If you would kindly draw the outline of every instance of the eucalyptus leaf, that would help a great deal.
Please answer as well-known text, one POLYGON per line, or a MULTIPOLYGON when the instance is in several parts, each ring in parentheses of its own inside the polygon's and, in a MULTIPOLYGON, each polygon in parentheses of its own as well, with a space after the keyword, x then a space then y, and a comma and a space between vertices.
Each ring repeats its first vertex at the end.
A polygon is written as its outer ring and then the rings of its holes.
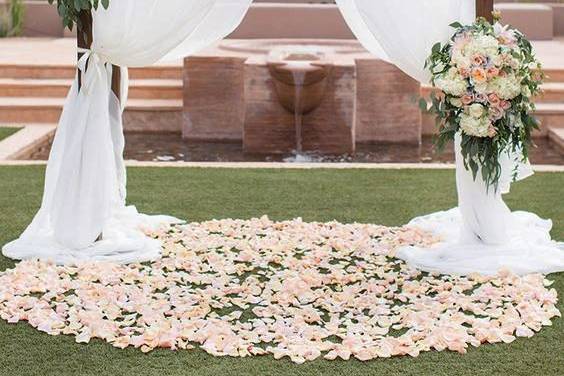
POLYGON ((52 0, 48 0, 49 4, 54 4, 56 1, 58 13, 62 20, 64 26, 72 30, 75 24, 79 30, 82 30, 82 26, 79 20, 80 13, 84 11, 90 11, 93 9, 98 9, 100 2, 106 10, 109 6, 109 0, 52 0))

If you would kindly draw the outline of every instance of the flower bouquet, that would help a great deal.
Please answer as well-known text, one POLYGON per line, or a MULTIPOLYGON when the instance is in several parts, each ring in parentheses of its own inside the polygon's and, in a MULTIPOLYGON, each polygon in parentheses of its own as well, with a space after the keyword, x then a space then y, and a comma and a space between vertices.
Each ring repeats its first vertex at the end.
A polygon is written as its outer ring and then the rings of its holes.
POLYGON ((436 113, 439 132, 436 143, 439 151, 460 132, 461 138, 461 150, 466 169, 471 171, 475 180, 480 173, 487 187, 493 186, 497 190, 501 172, 500 157, 504 152, 519 155, 523 162, 527 162, 529 148, 532 144, 531 134, 534 129, 538 129, 538 124, 531 114, 535 108, 532 98, 540 92, 543 76, 541 65, 534 55, 531 44, 521 32, 508 26, 502 26, 497 17, 493 25, 483 18, 479 18, 474 24, 467 26, 456 23, 451 25, 456 31, 450 41, 444 45, 437 43, 432 49, 432 53, 425 64, 432 74, 432 84, 443 92, 439 96, 431 95, 431 112, 436 113))

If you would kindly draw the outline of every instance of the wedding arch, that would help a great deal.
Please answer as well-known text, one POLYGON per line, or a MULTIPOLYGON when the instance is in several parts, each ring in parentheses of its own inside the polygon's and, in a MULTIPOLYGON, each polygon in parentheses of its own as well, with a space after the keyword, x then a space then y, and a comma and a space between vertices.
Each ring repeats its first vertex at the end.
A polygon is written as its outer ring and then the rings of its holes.
MULTIPOLYGON (((83 29, 78 34, 78 72, 65 103, 47 167, 43 200, 40 210, 20 238, 3 247, 4 255, 16 259, 45 258, 63 264, 84 260, 103 260, 124 263, 157 259, 160 254, 160 242, 146 236, 140 229, 180 221, 171 217, 142 215, 132 206, 126 206, 126 174, 123 156, 124 140, 121 116, 127 96, 127 67, 138 67, 187 56, 227 36, 242 20, 253 0, 170 0, 157 4, 158 0, 119 0, 78 15, 83 29)), ((500 190, 492 192, 465 168, 457 152, 457 182, 459 197, 459 208, 414 220, 417 226, 440 234, 445 241, 431 252, 427 249, 407 248, 398 253, 400 257, 423 270, 463 274, 472 272, 495 273, 501 267, 508 267, 517 273, 560 271, 564 269, 564 247, 552 241, 549 234, 551 224, 529 213, 511 213, 500 196, 509 190, 510 173, 517 162, 508 157, 500 190)), ((472 23, 476 15, 491 18, 494 0, 335 0, 350 28, 364 47, 377 56, 394 64, 420 82, 428 82, 431 76, 423 64, 435 43, 446 41, 452 36, 452 22, 472 23)), ((527 163, 519 167, 519 178, 525 178, 533 172, 527 163)))

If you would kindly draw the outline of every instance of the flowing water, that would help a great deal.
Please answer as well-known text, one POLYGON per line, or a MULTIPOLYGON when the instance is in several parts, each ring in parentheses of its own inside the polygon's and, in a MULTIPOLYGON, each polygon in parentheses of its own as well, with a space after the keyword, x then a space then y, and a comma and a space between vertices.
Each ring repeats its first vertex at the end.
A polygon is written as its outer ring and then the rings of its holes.
POLYGON ((302 95, 306 72, 300 69, 293 69, 292 72, 294 82, 295 92, 294 120, 295 124, 296 148, 295 152, 297 156, 301 155, 303 151, 302 133, 303 123, 303 114, 302 95))

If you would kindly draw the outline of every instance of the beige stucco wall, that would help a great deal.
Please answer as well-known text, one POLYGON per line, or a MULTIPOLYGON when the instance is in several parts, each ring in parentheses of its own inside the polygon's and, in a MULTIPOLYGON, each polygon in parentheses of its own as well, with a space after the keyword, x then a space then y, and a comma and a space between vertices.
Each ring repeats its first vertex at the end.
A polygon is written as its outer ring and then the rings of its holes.
POLYGON ((257 38, 266 39, 277 38, 354 39, 354 36, 346 24, 337 6, 328 4, 303 4, 257 3, 252 6, 241 24, 230 37, 236 39, 252 39, 257 38))

